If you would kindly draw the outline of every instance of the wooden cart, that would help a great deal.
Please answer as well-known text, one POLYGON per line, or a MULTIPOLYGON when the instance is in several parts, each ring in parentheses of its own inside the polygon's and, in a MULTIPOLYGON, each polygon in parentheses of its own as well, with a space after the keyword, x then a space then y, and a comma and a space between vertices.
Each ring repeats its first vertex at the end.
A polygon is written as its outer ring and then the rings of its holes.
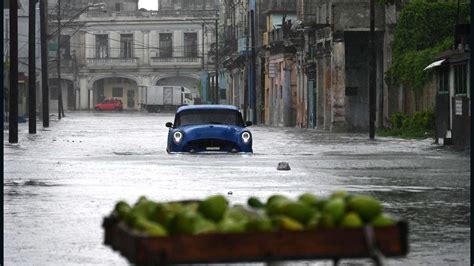
POLYGON ((257 233, 219 233, 196 235, 184 235, 164 237, 149 237, 129 228, 112 214, 103 220, 103 226, 105 230, 105 244, 118 251, 132 263, 136 265, 163 265, 183 263, 213 263, 236 262, 273 262, 277 261, 331 259, 337 264, 338 260, 348 258, 372 258, 376 264, 381 265, 382 257, 404 257, 408 252, 408 224, 404 221, 400 221, 393 226, 374 228, 368 226, 356 229, 324 229, 301 231, 289 231, 257 233))

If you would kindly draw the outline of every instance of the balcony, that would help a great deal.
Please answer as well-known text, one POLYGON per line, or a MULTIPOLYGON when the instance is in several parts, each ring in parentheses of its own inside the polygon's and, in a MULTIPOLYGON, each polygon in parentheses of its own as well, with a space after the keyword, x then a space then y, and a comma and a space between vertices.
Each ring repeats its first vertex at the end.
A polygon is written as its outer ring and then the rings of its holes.
POLYGON ((130 66, 134 67, 138 66, 138 59, 137 57, 134 57, 130 58, 87 58, 87 66, 94 67, 110 66, 125 67, 130 67, 130 66))
POLYGON ((163 66, 163 65, 167 66, 174 65, 185 65, 200 66, 201 64, 201 58, 199 57, 152 57, 149 63, 153 66, 163 66))

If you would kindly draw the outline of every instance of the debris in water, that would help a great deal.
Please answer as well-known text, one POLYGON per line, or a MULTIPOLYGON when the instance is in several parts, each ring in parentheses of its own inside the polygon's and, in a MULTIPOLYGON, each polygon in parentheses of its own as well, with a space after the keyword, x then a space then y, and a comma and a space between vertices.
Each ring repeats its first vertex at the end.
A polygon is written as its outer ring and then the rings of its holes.
POLYGON ((289 167, 289 163, 285 162, 282 162, 278 163, 277 171, 278 170, 291 170, 290 165, 289 167))

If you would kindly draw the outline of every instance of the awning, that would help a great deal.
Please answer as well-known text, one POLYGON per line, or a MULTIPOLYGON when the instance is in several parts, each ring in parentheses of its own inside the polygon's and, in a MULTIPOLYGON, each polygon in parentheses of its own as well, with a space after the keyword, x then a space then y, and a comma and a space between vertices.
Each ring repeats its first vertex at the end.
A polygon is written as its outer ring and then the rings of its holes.
POLYGON ((436 61, 432 63, 426 67, 425 66, 424 71, 435 67, 439 66, 445 61, 447 60, 445 59, 441 59, 443 60, 436 61))

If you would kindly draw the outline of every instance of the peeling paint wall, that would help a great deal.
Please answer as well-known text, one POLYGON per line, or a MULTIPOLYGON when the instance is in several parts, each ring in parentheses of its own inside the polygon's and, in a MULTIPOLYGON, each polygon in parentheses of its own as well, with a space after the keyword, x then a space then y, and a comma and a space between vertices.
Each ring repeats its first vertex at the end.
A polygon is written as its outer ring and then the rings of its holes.
POLYGON ((330 130, 333 132, 337 132, 346 131, 345 106, 345 75, 346 77, 345 68, 345 49, 343 41, 338 41, 333 43, 333 52, 331 64, 331 67, 333 71, 332 85, 331 110, 331 125, 330 130))

